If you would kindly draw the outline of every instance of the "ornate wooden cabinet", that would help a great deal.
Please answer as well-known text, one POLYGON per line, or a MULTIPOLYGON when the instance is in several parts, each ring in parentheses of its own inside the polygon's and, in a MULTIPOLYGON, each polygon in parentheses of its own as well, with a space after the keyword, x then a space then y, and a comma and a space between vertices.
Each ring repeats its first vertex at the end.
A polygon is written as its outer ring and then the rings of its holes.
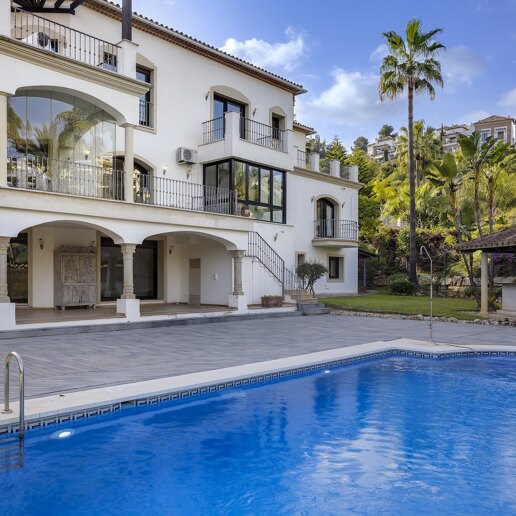
POLYGON ((95 247, 82 247, 62 246, 54 251, 54 305, 62 309, 73 306, 94 306, 97 301, 97 260, 95 247))

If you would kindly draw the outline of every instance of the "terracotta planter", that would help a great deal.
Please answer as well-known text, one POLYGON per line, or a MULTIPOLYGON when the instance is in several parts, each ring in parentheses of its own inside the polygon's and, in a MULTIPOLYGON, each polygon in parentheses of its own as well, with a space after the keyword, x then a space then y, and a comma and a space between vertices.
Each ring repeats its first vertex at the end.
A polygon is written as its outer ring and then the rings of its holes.
POLYGON ((281 296, 262 296, 261 301, 261 306, 264 307, 270 308, 271 307, 281 307, 282 305, 282 301, 283 301, 281 296))

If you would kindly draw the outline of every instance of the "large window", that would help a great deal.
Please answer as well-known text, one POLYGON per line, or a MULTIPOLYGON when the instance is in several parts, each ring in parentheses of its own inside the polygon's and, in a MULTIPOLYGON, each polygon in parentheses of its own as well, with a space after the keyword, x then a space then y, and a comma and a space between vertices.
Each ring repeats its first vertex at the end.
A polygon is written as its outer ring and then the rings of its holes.
POLYGON ((8 292, 11 302, 18 303, 28 303, 28 242, 26 233, 22 233, 15 238, 11 238, 7 253, 7 274, 8 292))
POLYGON ((208 186, 214 186, 222 188, 234 189, 237 194, 239 212, 243 207, 248 208, 256 219, 281 223, 286 223, 285 196, 285 172, 258 165, 235 160, 230 160, 204 166, 204 184, 208 186))
POLYGON ((10 98, 8 105, 8 157, 33 160, 37 158, 67 162, 72 162, 109 168, 113 166, 113 158, 116 147, 116 124, 114 119, 99 107, 81 99, 64 93, 52 91, 28 90, 10 98))

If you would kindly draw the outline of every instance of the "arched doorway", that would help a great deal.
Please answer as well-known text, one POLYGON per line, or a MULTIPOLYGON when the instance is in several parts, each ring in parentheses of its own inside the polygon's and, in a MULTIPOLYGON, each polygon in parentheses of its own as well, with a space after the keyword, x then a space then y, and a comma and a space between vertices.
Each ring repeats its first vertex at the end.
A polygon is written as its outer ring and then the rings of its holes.
POLYGON ((322 198, 317 200, 316 213, 316 220, 315 229, 317 238, 335 238, 336 216, 336 207, 334 202, 327 198, 322 198))

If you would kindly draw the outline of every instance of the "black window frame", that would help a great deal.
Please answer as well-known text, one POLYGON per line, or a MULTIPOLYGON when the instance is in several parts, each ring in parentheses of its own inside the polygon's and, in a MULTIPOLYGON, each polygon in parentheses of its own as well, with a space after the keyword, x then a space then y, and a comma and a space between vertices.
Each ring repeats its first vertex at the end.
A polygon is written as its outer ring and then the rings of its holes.
POLYGON ((345 279, 343 277, 344 260, 342 256, 328 256, 328 279, 336 281, 345 279), (332 262, 335 261, 337 265, 337 274, 336 276, 332 274, 332 262))
POLYGON ((286 171, 274 168, 266 165, 245 161, 238 159, 230 159, 204 164, 203 169, 203 184, 207 186, 206 177, 206 171, 209 166, 217 166, 217 184, 219 184, 218 170, 221 164, 229 163, 230 183, 230 189, 237 191, 236 186, 235 163, 243 163, 245 172, 245 198, 238 197, 237 202, 239 209, 248 208, 253 206, 265 208, 269 210, 270 220, 256 219, 265 222, 271 222, 275 223, 286 224, 287 215, 287 207, 286 203, 287 195, 287 176, 286 171), (258 167, 258 181, 257 185, 258 195, 258 201, 249 199, 249 167, 258 167), (282 177, 282 194, 281 205, 273 204, 274 196, 274 172, 281 173, 282 177), (264 202, 260 201, 262 175, 262 171, 269 171, 269 185, 268 202, 264 202), (274 211, 281 209, 281 221, 274 221, 274 211))
POLYGON ((140 102, 139 111, 139 126, 153 128, 153 122, 151 114, 151 108, 152 96, 151 92, 152 88, 152 82, 153 70, 147 68, 139 65, 136 66, 136 79, 149 85, 150 89, 139 97, 140 102), (142 102, 145 103, 142 110, 142 102))

